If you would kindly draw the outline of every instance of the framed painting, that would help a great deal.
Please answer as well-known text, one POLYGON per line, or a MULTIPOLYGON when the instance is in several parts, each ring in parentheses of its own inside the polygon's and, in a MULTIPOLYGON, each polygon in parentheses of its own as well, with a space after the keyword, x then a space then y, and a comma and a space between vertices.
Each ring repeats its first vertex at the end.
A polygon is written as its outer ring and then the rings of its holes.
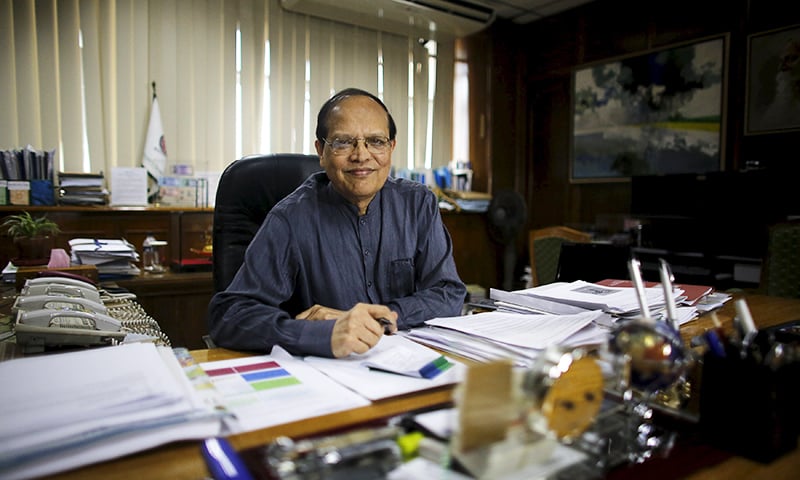
POLYGON ((570 175, 573 182, 628 181, 631 176, 682 173, 700 173, 719 170, 723 156, 723 130, 727 44, 727 35, 575 69, 573 76, 573 115, 570 175))
POLYGON ((746 101, 746 134, 764 134, 800 130, 800 24, 789 27, 755 34, 748 36, 747 90, 746 101))

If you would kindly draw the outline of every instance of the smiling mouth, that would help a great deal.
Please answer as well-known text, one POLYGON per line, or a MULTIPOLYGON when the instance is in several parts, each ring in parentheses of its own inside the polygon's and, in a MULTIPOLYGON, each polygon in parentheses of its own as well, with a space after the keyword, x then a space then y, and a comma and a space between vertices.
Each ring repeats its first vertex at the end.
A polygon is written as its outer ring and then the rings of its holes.
POLYGON ((356 170, 351 170, 347 171, 347 174, 355 176, 365 176, 370 174, 375 170, 369 169, 354 169, 356 170))

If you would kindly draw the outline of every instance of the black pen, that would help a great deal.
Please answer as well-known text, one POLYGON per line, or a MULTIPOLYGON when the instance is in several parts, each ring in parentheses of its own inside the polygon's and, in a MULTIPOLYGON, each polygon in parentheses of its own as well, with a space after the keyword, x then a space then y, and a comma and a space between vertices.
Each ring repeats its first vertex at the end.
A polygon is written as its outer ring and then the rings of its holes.
POLYGON ((376 320, 379 324, 383 326, 385 336, 386 335, 391 335, 392 333, 392 322, 388 319, 384 317, 378 317, 380 318, 376 318, 376 320))

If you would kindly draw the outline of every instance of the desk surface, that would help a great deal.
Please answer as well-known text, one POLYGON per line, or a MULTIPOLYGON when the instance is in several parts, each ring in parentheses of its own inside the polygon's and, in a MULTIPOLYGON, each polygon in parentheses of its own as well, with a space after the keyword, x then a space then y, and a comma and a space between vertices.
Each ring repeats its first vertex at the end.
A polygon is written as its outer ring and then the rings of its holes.
MULTIPOLYGON (((237 450, 263 445, 281 435, 296 437, 315 435, 387 418, 406 412, 447 404, 452 401, 452 387, 446 387, 376 402, 365 407, 231 436, 230 441, 237 450)), ((209 477, 197 441, 186 441, 171 444, 117 459, 63 473, 53 478, 68 479, 197 479, 209 477)), ((795 478, 800 469, 800 450, 796 450, 767 465, 714 451, 697 451, 700 456, 716 455, 715 465, 708 467, 699 467, 687 477, 694 480, 743 478, 776 480, 786 478, 795 478)), ((747 296, 748 304, 759 327, 765 327, 800 318, 800 300, 753 296, 747 296)), ((221 349, 191 351, 197 362, 221 360, 244 355, 237 352, 221 349)), ((713 324, 707 315, 682 327, 682 336, 687 341, 713 324)), ((730 329, 735 310, 731 300, 717 313, 725 328, 730 329)), ((614 477, 626 478, 626 471, 614 471, 614 477)), ((673 476, 661 469, 659 479, 673 476)), ((706 458, 698 460, 697 465, 707 464, 706 458)), ((642 477, 633 471, 631 478, 642 477)))

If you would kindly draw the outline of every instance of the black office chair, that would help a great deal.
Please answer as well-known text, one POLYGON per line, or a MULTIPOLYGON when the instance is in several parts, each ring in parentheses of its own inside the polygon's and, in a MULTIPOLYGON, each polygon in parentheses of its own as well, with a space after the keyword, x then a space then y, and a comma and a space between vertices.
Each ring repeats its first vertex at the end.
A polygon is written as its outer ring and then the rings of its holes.
POLYGON ((311 174, 321 170, 318 156, 299 154, 271 154, 267 155, 250 155, 235 161, 228 166, 221 175, 217 191, 213 222, 213 277, 215 292, 225 290, 232 280, 242 263, 246 249, 268 213, 275 204, 297 188, 311 174))

